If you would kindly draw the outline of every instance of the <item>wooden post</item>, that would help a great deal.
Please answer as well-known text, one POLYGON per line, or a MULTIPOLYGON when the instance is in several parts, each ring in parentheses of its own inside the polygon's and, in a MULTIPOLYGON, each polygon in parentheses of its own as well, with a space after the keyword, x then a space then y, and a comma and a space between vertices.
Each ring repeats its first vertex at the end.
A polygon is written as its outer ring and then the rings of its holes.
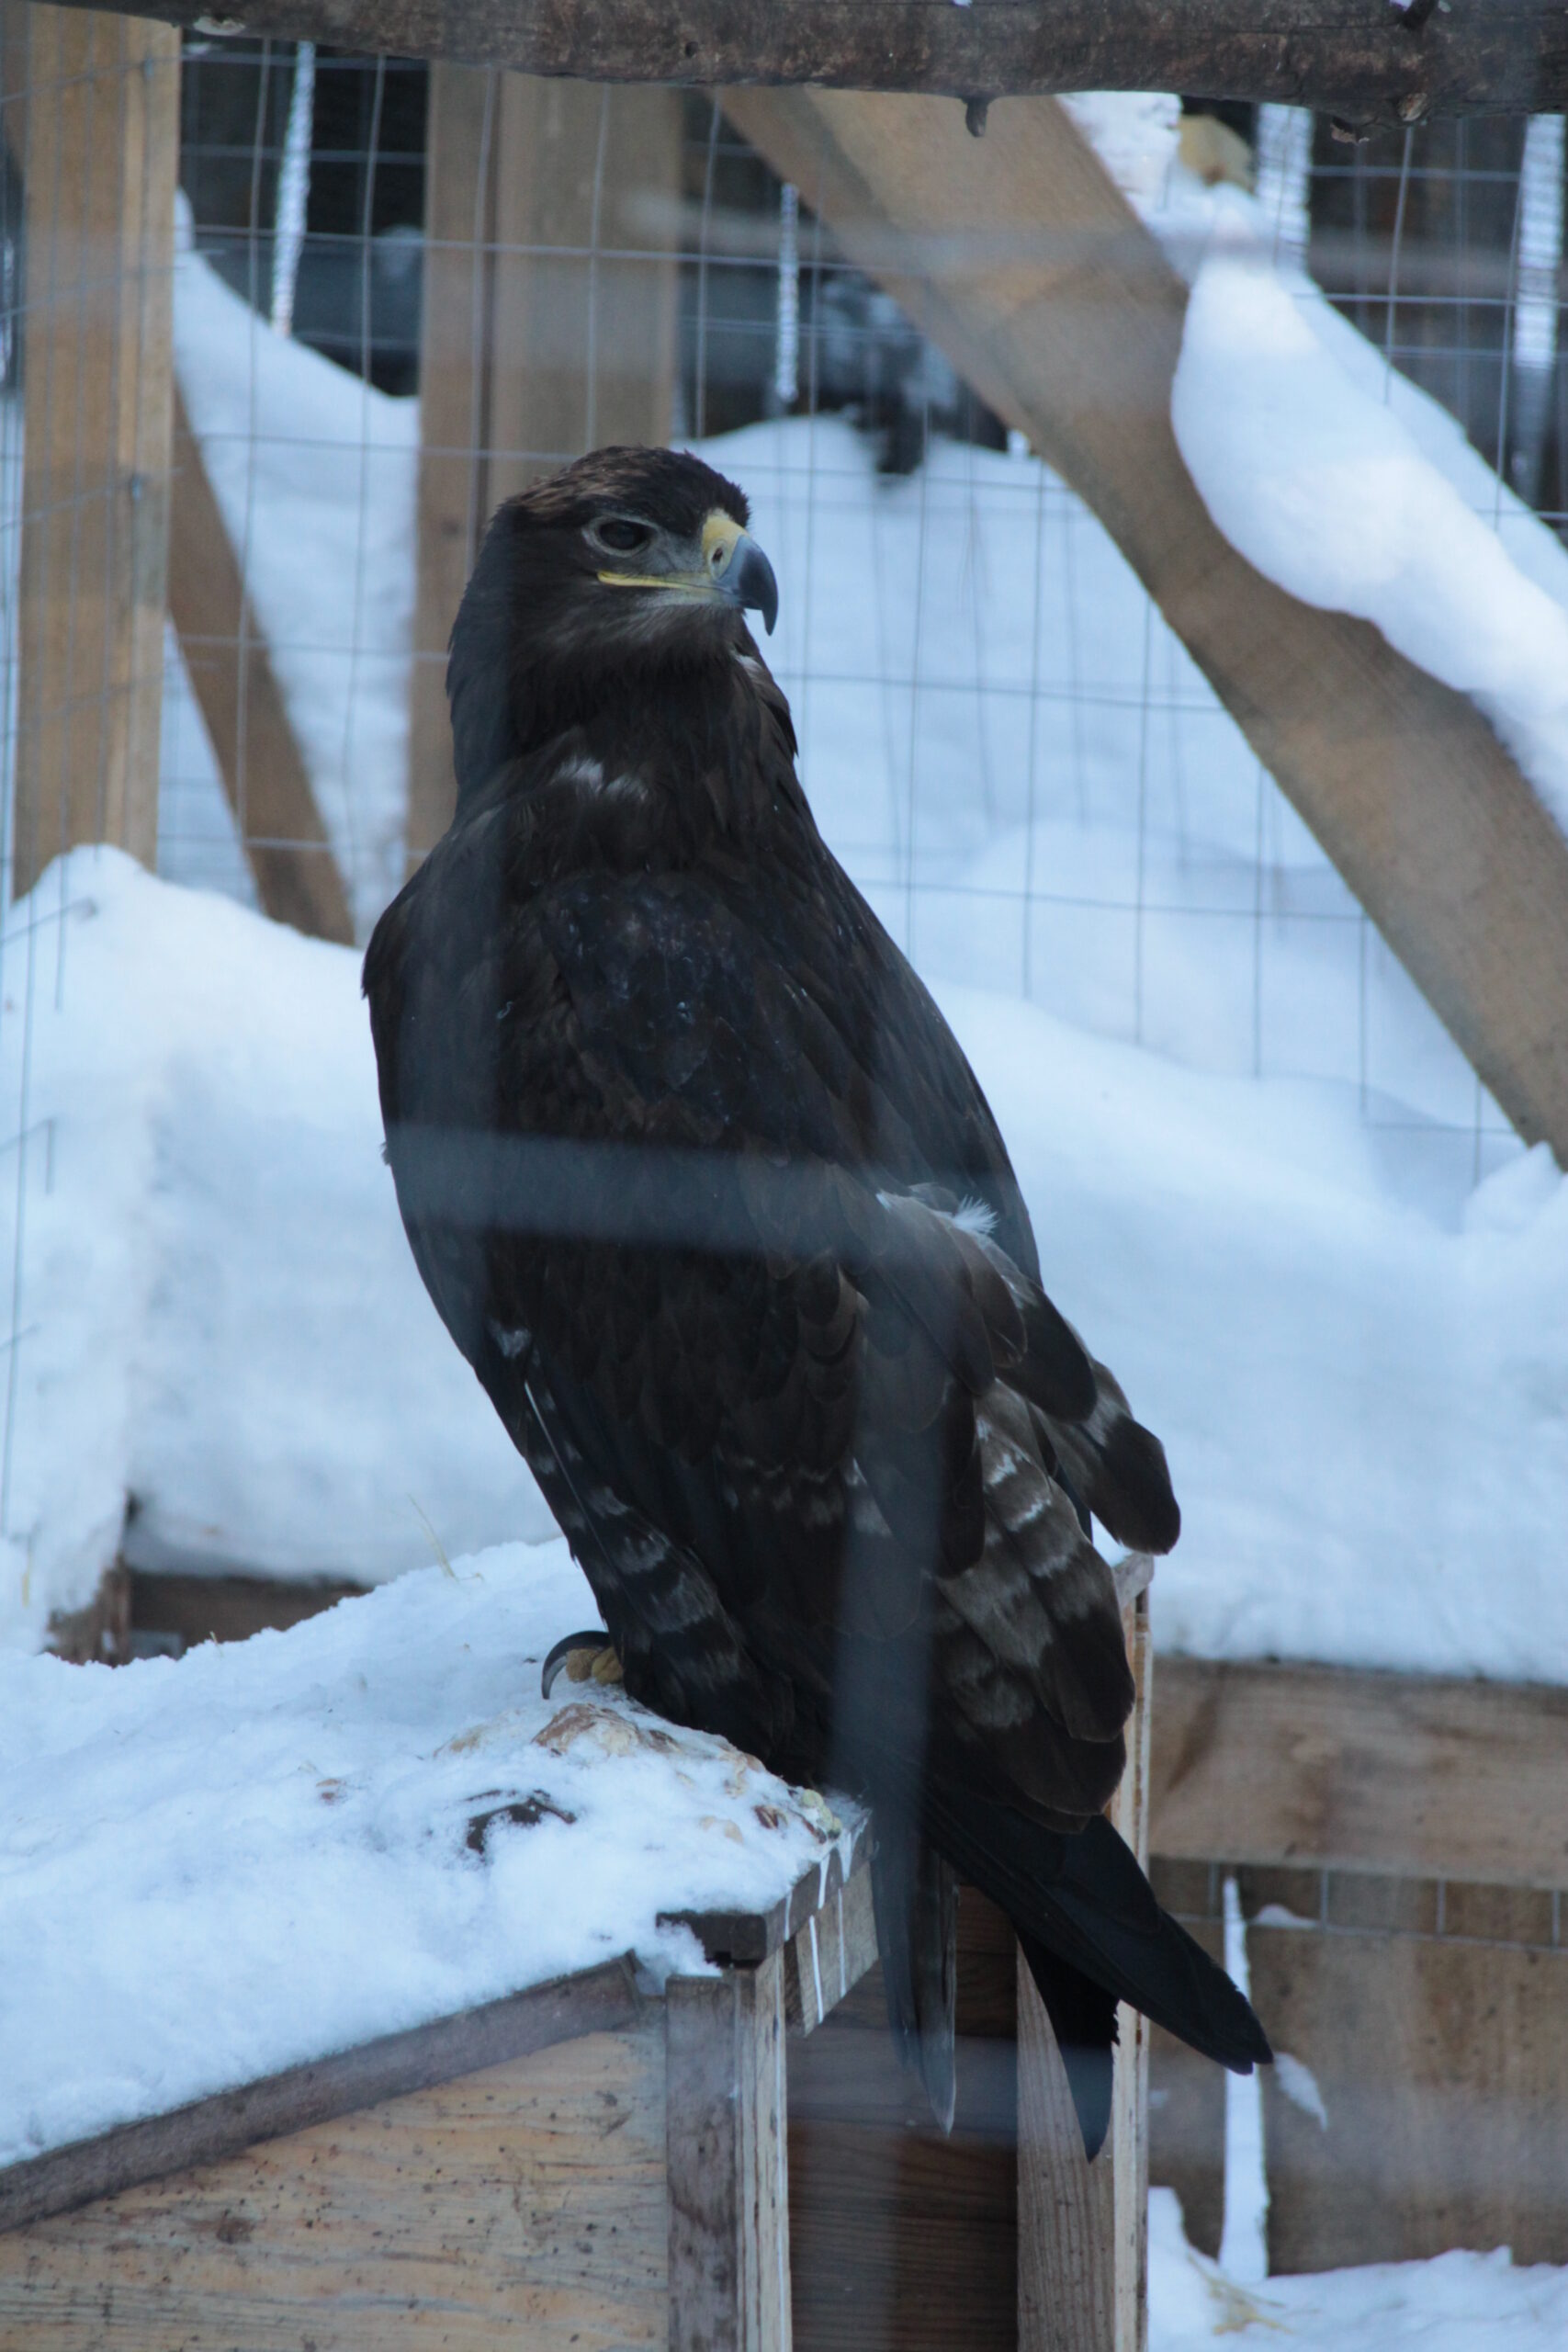
POLYGON ((38 5, 29 10, 25 171, 25 432, 12 888, 20 896, 58 853, 82 841, 113 841, 150 864, 155 856, 171 437, 173 231, 178 128, 178 35, 138 18, 38 5))
POLYGON ((1218 532, 1179 457, 1169 414, 1186 289, 1065 111, 1051 100, 1002 99, 991 107, 984 140, 969 137, 958 108, 939 100, 807 91, 729 90, 723 103, 739 130, 830 223, 841 247, 880 279, 999 415, 1022 429, 1100 518, 1261 758, 1526 1140, 1546 1139, 1568 1163, 1568 842, 1474 704, 1397 654, 1371 624, 1302 603, 1257 571, 1218 532))
POLYGON ((417 573, 411 711, 407 855, 410 872, 422 861, 450 820, 455 791, 445 680, 447 639, 488 514, 485 451, 489 435, 488 374, 494 225, 493 149, 502 76, 460 66, 435 65, 430 71, 426 144, 426 220, 419 381, 422 438, 417 491, 417 573))
MULTIPOLYGON (((1043 2004, 1021 1955, 1018 1966, 1019 2352, 1143 2352, 1147 2339, 1147 2022, 1123 2004, 1119 2007, 1112 2118, 1106 2143, 1093 2164, 1087 2164, 1065 2069, 1043 2004)), ((1137 1695, 1128 1734, 1128 1762, 1111 1817, 1142 1862, 1147 1863, 1149 1761, 1148 1716, 1152 1661, 1146 1594, 1136 1601, 1124 1619, 1137 1695)))
POLYGON ((408 843, 412 868, 449 822, 454 795, 444 679, 447 636, 486 522, 502 500, 589 448, 611 442, 664 442, 672 422, 681 111, 678 94, 440 67, 432 73, 426 173, 426 259, 421 359, 422 444, 408 843))
POLYGON ((666 1996, 666 2098, 670 2238, 670 2352, 791 2352, 784 2049, 784 1955, 775 1952, 755 1968, 728 1970, 716 1976, 670 1980, 666 1996))

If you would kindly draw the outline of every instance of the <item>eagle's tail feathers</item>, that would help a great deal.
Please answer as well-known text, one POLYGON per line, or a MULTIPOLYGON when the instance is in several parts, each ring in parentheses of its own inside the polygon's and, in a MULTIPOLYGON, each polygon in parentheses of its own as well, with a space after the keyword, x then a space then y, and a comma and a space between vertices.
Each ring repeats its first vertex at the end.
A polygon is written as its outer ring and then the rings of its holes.
POLYGON ((1224 1972, 1158 1903, 1134 1855, 1108 1820, 1098 1815, 1080 1831, 1066 1836, 1041 1826, 1012 1808, 949 1785, 929 1789, 930 1827, 951 1861, 1007 1912, 1021 1938, 1032 1939, 1110 1995, 1137 2009, 1196 2050, 1239 2074, 1271 2059, 1270 2046, 1250 2006, 1224 1972))

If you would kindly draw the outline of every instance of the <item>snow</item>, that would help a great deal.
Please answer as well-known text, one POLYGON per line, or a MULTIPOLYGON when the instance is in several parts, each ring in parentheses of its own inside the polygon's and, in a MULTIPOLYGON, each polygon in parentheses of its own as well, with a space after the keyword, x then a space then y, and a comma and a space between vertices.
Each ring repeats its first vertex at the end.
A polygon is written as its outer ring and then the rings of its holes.
POLYGON ((557 1637, 596 1622, 587 1588, 558 1538, 539 1548, 515 1544, 416 1573, 291 1629, 117 1669, 0 1655, 0 1855, 10 1928, 0 2002, 0 2166, 223 2088, 633 1951, 651 1984, 707 1968, 692 1931, 660 1917, 676 1910, 766 1910, 830 1852, 841 1828, 818 1798, 801 1798, 720 1739, 669 1729, 615 1690, 558 1680, 549 1703, 538 1697, 540 1662, 557 1637), (533 1826, 494 1820, 470 1848, 473 1818, 532 1798, 533 1826))
MULTIPOLYGON (((1261 2072, 1256 2069, 1244 2076, 1227 2073, 1224 2078, 1224 2217, 1218 2265, 1234 2284, 1247 2288, 1260 2284, 1269 2275, 1267 2223, 1269 2204, 1261 2072)), ((1251 1989, 1246 1928, 1235 1878, 1227 1875, 1224 1888, 1224 1966, 1241 1995, 1250 2000, 1251 1989)))
POLYGON ((1202 2352, 1210 2346, 1288 2344, 1299 2352, 1399 2352, 1399 2346, 1419 2346, 1419 2352, 1556 2352, 1568 2335, 1568 2270, 1548 2267, 1515 2267, 1506 2248, 1488 2253, 1452 2251, 1427 2261, 1270 2278, 1263 2284, 1243 2284, 1187 2244, 1177 2195, 1169 2188, 1155 2188, 1149 2198, 1149 2352, 1202 2352))

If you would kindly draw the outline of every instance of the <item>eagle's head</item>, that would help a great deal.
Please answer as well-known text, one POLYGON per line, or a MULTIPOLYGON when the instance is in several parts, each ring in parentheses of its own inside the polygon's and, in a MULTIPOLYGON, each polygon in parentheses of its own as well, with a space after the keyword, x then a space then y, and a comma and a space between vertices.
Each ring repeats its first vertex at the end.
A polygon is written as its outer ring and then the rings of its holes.
POLYGON ((447 677, 458 788, 473 786, 626 673, 637 673, 645 685, 660 673, 690 672, 728 659, 746 642, 745 613, 759 610, 770 633, 777 614, 777 588, 769 560, 747 529, 749 504, 739 489, 690 453, 625 446, 597 450, 504 503, 492 518, 452 631, 447 677))

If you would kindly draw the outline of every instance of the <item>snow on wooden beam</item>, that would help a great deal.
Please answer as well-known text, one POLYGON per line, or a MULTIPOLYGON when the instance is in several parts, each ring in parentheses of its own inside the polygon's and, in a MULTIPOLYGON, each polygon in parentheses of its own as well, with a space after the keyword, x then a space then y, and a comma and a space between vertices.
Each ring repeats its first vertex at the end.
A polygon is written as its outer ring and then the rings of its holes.
POLYGON ((1451 8, 1425 0, 1323 0, 1306 21, 1294 0, 978 0, 958 6, 921 0, 603 0, 595 7, 560 6, 560 0, 254 0, 238 19, 215 21, 199 0, 157 0, 141 12, 175 24, 333 42, 343 47, 609 81, 789 85, 987 96, 1103 89, 1158 89, 1310 106, 1358 123, 1409 123, 1438 114, 1560 110, 1568 101, 1568 31, 1559 0, 1516 0, 1506 8, 1451 8))
POLYGON ((1568 843, 1475 705, 1397 654, 1371 624, 1302 603, 1259 573, 1221 536, 1176 447, 1169 405, 1186 307, 1186 289, 1064 109, 1048 101, 1008 99, 991 107, 985 139, 970 138, 957 110, 932 98, 735 89, 723 101, 737 127, 831 227, 842 251, 882 281, 984 400, 1031 440, 1098 514, 1228 709, 1521 1134, 1568 1155, 1568 843))

